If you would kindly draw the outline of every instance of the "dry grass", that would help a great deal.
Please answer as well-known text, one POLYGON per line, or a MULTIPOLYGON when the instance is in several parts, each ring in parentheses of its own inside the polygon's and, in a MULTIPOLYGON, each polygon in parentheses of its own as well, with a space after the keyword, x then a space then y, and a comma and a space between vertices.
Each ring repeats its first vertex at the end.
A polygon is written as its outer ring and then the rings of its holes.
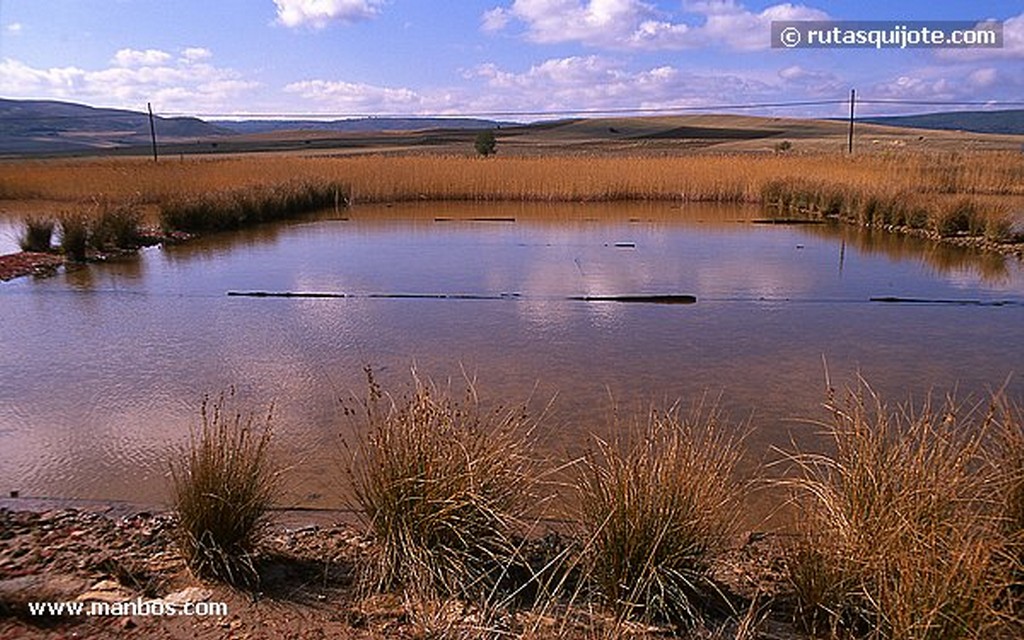
POLYGON ((356 499, 376 545, 373 563, 367 573, 368 586, 375 590, 406 589, 429 596, 460 596, 476 599, 491 592, 519 560, 520 536, 530 510, 536 506, 536 466, 531 454, 531 426, 519 409, 485 412, 472 396, 460 403, 447 392, 417 379, 411 397, 400 400, 385 397, 370 376, 370 395, 364 406, 367 423, 365 435, 354 453, 349 472, 356 499))
POLYGON ((832 403, 833 422, 826 426, 835 446, 832 454, 791 454, 797 472, 783 483, 794 491, 794 500, 801 510, 800 527, 801 540, 789 557, 789 570, 797 601, 798 618, 811 629, 834 634, 849 633, 870 638, 938 640, 984 637, 1000 623, 999 604, 1009 582, 1009 564, 1005 559, 1006 537, 1002 535, 998 486, 1001 474, 993 470, 987 443, 995 413, 977 408, 969 409, 949 401, 940 407, 890 409, 863 384, 843 404, 832 403))
POLYGON ((354 202, 421 200, 613 201, 618 200, 649 200, 771 203, 838 214, 861 223, 905 225, 951 234, 966 232, 1004 236, 1009 232, 1007 202, 1024 195, 1024 155, 1004 152, 938 153, 898 151, 849 157, 823 154, 690 154, 670 156, 602 156, 568 155, 482 158, 436 155, 376 155, 341 157, 258 156, 194 159, 156 164, 135 159, 0 162, 0 192, 10 199, 80 202, 97 198, 163 207, 167 219, 181 216, 190 222, 169 225, 219 228, 235 226, 238 219, 263 215, 253 199, 272 201, 306 198, 305 207, 327 208, 336 203, 338 189, 354 202), (203 223, 204 211, 214 207, 233 214, 203 223), (316 188, 296 189, 294 185, 312 185, 316 188))
POLYGON ((685 417, 674 409, 664 413, 652 412, 644 426, 624 448, 599 440, 597 453, 587 459, 575 482, 585 571, 603 599, 615 611, 619 619, 664 622, 684 627, 700 622, 703 600, 718 599, 709 571, 735 533, 743 488, 734 475, 742 453, 740 441, 729 435, 717 409, 698 407, 685 417))
POLYGON ((773 180, 813 179, 815 183, 861 191, 882 190, 938 195, 1024 195, 1024 158, 1015 153, 898 153, 857 156, 782 154, 691 154, 665 157, 557 155, 538 157, 395 156, 383 155, 340 157, 257 156, 190 160, 156 164, 135 159, 0 162, 0 190, 10 199, 33 199, 75 202, 103 196, 151 205, 198 194, 287 184, 297 180, 348 185, 354 202, 407 200, 411 199, 583 201, 628 199, 760 202, 764 185, 773 180))
POLYGON ((227 414, 224 396, 211 405, 205 400, 201 412, 201 425, 191 433, 189 445, 171 462, 172 504, 178 519, 176 540, 183 558, 196 574, 242 585, 252 585, 259 580, 252 559, 256 545, 270 523, 270 512, 279 488, 279 473, 270 456, 269 446, 271 438, 270 417, 260 424, 252 417, 245 419, 239 414, 227 414))

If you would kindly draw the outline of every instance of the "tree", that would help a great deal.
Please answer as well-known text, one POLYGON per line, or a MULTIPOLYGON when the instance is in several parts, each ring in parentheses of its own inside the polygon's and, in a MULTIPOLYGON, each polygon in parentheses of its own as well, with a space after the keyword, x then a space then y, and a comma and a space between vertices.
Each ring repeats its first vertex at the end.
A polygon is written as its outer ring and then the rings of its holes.
POLYGON ((476 136, 474 144, 477 153, 485 157, 490 155, 496 153, 496 147, 497 141, 493 130, 482 130, 476 136))

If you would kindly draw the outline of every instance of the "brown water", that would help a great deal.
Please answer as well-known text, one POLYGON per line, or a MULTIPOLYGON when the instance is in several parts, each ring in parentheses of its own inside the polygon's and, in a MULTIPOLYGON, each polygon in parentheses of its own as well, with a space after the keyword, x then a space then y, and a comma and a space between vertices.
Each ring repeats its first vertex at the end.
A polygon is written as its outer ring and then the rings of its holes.
POLYGON ((364 390, 363 366, 372 366, 387 388, 408 389, 411 367, 436 380, 474 378, 485 401, 529 402, 537 413, 550 403, 539 432, 549 453, 579 451, 592 433, 609 434, 612 403, 623 417, 677 401, 687 405, 709 392, 737 422, 749 421, 751 459, 768 456, 771 446, 814 445, 817 428, 805 420, 821 418, 825 361, 835 384, 850 383, 858 372, 892 400, 921 399, 931 390, 980 397, 1005 383, 1011 397, 1024 399, 1024 274, 1020 262, 849 227, 754 225, 761 212, 753 208, 651 205, 487 205, 425 204, 353 208, 345 220, 321 218, 203 239, 186 245, 146 250, 134 259, 76 269, 48 279, 22 279, 0 285, 0 488, 25 495, 158 502, 164 498, 168 451, 185 442, 203 396, 233 387, 242 406, 257 408, 273 403, 281 456, 291 465, 289 506, 338 506, 345 486, 339 463, 341 434, 352 434, 339 400, 364 390), (624 294, 693 294, 698 303, 685 305, 579 301, 569 298, 624 294), (229 298, 227 291, 344 292, 345 298, 229 298), (948 303, 871 303, 879 296, 940 300, 948 303), (387 297, 396 294, 457 294, 468 297, 387 297))

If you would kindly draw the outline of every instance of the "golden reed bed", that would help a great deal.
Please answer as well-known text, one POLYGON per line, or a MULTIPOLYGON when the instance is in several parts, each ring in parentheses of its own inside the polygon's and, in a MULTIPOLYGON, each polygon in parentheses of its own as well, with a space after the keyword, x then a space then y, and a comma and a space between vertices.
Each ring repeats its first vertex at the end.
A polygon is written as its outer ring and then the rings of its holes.
POLYGON ((806 179, 873 192, 908 191, 936 195, 1024 196, 1024 154, 1004 152, 979 153, 900 153, 858 156, 810 155, 699 154, 671 157, 599 157, 573 156, 476 158, 463 156, 410 156, 376 155, 351 157, 239 156, 225 158, 167 159, 157 163, 140 158, 0 162, 0 199, 76 201, 100 197, 154 204, 190 193, 284 183, 299 180, 340 182, 349 186, 353 202, 417 199, 524 200, 574 201, 628 199, 759 202, 763 186, 770 180, 806 179))

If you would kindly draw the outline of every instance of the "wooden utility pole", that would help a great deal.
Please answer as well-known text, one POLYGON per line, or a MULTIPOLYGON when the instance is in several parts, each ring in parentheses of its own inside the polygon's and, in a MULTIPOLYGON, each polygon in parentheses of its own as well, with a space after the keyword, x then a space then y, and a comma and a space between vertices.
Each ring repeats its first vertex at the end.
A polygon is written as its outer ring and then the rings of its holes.
POLYGON ((147 102, 147 106, 149 117, 149 122, 151 135, 152 151, 154 163, 158 161, 157 147, 155 129, 154 118, 151 103, 147 102))
POLYGON ((851 89, 850 98, 850 111, 849 120, 848 143, 848 154, 853 154, 854 121, 855 117, 855 89, 851 89))

